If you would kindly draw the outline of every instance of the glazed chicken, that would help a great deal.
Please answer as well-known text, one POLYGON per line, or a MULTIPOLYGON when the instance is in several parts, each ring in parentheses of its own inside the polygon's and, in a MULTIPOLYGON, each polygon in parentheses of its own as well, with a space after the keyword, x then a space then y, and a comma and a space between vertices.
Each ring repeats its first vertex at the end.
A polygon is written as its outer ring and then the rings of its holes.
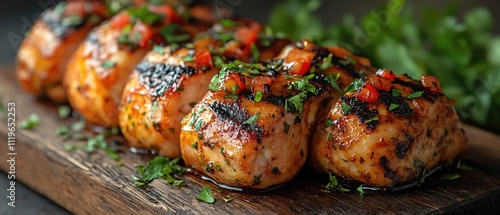
POLYGON ((218 183, 234 186, 262 189, 289 181, 296 175, 304 164, 308 153, 309 140, 314 131, 317 120, 328 111, 328 107, 340 96, 338 89, 345 87, 356 77, 363 73, 368 74, 372 72, 369 62, 365 59, 356 57, 347 51, 338 47, 326 48, 318 47, 307 40, 285 48, 275 60, 259 64, 249 64, 234 62, 223 68, 210 82, 209 91, 183 120, 181 130, 181 154, 186 164, 214 179, 218 183))
POLYGON ((157 47, 149 53, 131 76, 123 92, 120 111, 119 120, 121 130, 131 146, 138 148, 146 148, 167 157, 180 157, 179 141, 181 120, 206 93, 211 78, 218 73, 222 64, 234 60, 240 60, 245 62, 272 59, 277 56, 282 48, 288 42, 284 41, 277 41, 264 35, 260 24, 247 20, 231 20, 227 19, 215 25, 207 32, 199 34, 193 43, 186 44, 180 48, 172 47, 157 47), (261 52, 260 56, 252 55, 252 47, 261 52))
POLYGON ((467 142, 464 132, 459 125, 458 116, 451 101, 440 90, 438 78, 431 76, 423 75, 421 81, 416 81, 404 75, 395 75, 389 70, 379 70, 376 75, 356 81, 346 89, 347 93, 338 100, 330 112, 317 126, 317 131, 313 139, 310 154, 310 160, 313 167, 320 172, 329 172, 339 175, 348 180, 354 180, 370 186, 385 188, 392 188, 409 183, 418 179, 426 172, 440 165, 448 163, 466 148, 467 142))
POLYGON ((123 89, 130 75, 139 62, 143 59, 147 52, 153 48, 155 44, 166 44, 187 41, 200 31, 207 28, 187 24, 183 25, 183 19, 172 7, 164 5, 146 5, 139 7, 132 7, 124 10, 106 22, 94 29, 88 36, 85 42, 77 49, 68 65, 64 81, 71 106, 91 123, 105 127, 118 127, 118 107, 123 89))
POLYGON ((62 85, 62 80, 67 64, 71 55, 92 29, 109 16, 109 13, 103 3, 91 1, 70 1, 60 3, 56 6, 45 11, 38 19, 30 30, 28 35, 22 43, 19 49, 17 57, 17 76, 20 83, 24 90, 38 96, 45 95, 57 102, 63 102, 67 99, 65 91, 62 85))

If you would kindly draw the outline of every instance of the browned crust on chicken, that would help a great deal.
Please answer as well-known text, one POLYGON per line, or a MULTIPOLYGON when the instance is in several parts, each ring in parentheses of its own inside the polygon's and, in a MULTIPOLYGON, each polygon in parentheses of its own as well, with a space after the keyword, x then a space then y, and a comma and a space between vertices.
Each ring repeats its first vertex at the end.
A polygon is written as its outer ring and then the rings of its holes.
POLYGON ((421 83, 403 75, 399 75, 392 81, 393 73, 386 70, 380 70, 377 74, 366 79, 359 90, 346 93, 333 107, 327 117, 318 124, 316 133, 313 139, 310 152, 311 164, 318 172, 329 172, 339 175, 345 179, 354 180, 367 185, 384 188, 392 188, 396 186, 406 184, 416 180, 428 171, 442 164, 448 163, 465 150, 467 141, 463 131, 459 124, 458 117, 451 101, 442 94, 437 78, 423 75, 421 83), (365 101, 371 98, 366 89, 374 89, 379 93, 379 97, 374 101, 365 101))

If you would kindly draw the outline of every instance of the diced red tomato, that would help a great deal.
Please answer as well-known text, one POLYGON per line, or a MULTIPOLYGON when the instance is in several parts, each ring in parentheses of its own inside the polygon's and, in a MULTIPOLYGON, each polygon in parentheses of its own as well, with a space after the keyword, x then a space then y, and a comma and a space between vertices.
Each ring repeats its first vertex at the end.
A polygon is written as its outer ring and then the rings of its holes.
POLYGON ((163 21, 164 24, 173 23, 181 23, 184 21, 183 20, 173 8, 166 5, 150 5, 148 8, 151 12, 165 16, 164 20, 163 21))
POLYGON ((314 53, 296 48, 291 50, 285 60, 285 63, 293 63, 292 67, 290 68, 289 73, 293 75, 302 75, 306 74, 309 70, 311 65, 311 62, 314 57, 314 53))
POLYGON ((236 39, 241 42, 245 45, 249 47, 250 47, 250 45, 256 42, 258 38, 258 32, 254 30, 247 27, 240 27, 236 30, 235 37, 236 39))
POLYGON ((196 64, 201 67, 208 66, 212 66, 212 58, 209 50, 207 49, 202 49, 204 50, 197 51, 194 55, 194 59, 196 64))
POLYGON ((141 36, 137 42, 137 44, 141 47, 145 47, 149 44, 148 43, 153 36, 153 34, 151 28, 146 24, 140 21, 137 21, 132 30, 133 34, 131 35, 136 35, 134 34, 139 33, 141 36))
POLYGON ((121 28, 130 23, 130 15, 128 13, 122 12, 113 17, 110 22, 113 28, 121 28))
POLYGON ((370 83, 367 83, 358 93, 357 99, 367 102, 375 102, 379 100, 380 94, 377 90, 377 89, 373 87, 370 83))
POLYGON ((381 77, 387 79, 392 82, 395 78, 395 74, 393 72, 386 69, 380 69, 382 70, 378 70, 376 74, 381 77))
POLYGON ((229 73, 224 81, 222 89, 228 92, 236 93, 237 94, 241 92, 245 89, 246 86, 244 77, 239 73, 229 73))

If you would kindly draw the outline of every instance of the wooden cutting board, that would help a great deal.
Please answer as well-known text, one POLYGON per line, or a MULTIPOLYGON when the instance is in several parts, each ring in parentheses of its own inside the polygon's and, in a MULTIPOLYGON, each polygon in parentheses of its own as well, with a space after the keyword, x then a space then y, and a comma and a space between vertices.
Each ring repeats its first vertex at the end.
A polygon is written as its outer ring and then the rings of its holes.
MULTIPOLYGON (((470 141, 470 147, 463 156, 463 160, 473 167, 472 171, 458 170, 444 170, 431 175, 422 186, 397 192, 387 192, 367 191, 366 195, 361 196, 356 193, 325 192, 324 187, 328 180, 327 176, 313 173, 308 169, 303 170, 297 178, 280 188, 262 193, 246 193, 222 189, 194 174, 182 176, 188 182, 185 187, 179 188, 171 186, 160 180, 153 181, 147 189, 141 189, 135 186, 130 175, 136 174, 134 164, 143 164, 152 159, 152 155, 139 155, 126 150, 120 154, 124 166, 118 166, 116 161, 112 160, 102 152, 88 153, 77 151, 66 151, 63 146, 63 139, 54 134, 54 129, 77 119, 61 120, 56 111, 57 106, 34 98, 22 91, 18 85, 12 67, 1 67, 0 72, 0 93, 3 105, 11 101, 16 102, 16 120, 17 126, 32 113, 36 113, 40 118, 40 125, 32 130, 16 129, 16 178, 70 211, 79 214, 164 214, 168 213, 223 214, 362 214, 370 213, 383 214, 424 214, 428 213, 473 214, 496 213, 500 207, 500 137, 470 126, 464 126, 470 141), (195 200, 202 186, 209 186, 217 199, 213 205, 195 200), (447 171, 460 174, 461 178, 447 182, 439 178, 447 171), (235 199, 227 204, 222 200, 229 194, 235 199)), ((0 128, 0 137, 4 143, 0 147, 0 154, 4 159, 8 152, 7 143, 8 130, 6 117, 4 114, 0 128)), ((3 158, 0 167, 4 172, 8 172, 9 165, 3 158)), ((85 145, 84 141, 70 141, 69 144, 85 145)))

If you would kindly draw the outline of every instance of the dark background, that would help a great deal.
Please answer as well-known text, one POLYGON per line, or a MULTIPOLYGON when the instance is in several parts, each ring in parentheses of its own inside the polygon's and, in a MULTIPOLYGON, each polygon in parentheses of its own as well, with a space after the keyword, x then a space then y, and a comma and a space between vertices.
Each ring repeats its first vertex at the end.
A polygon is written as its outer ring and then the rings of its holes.
MULTIPOLYGON (((14 64, 17 49, 24 35, 39 14, 48 7, 61 0, 10 0, 4 1, 0 8, 0 64, 14 64)), ((70 213, 18 182, 16 189, 17 206, 14 210, 7 206, 5 197, 0 197, 0 214, 67 214, 70 213)), ((358 19, 364 14, 368 13, 375 8, 388 2, 387 0, 360 0, 338 1, 330 0, 324 2, 322 6, 317 12, 325 24, 329 24, 339 22, 345 14, 352 14, 358 19)), ((235 13, 241 16, 255 19, 261 22, 266 22, 272 9, 278 1, 262 0, 203 0, 197 2, 216 3, 225 3, 233 9, 235 13)), ((458 2, 460 3, 458 17, 463 17, 463 13, 475 7, 481 6, 488 8, 491 12, 497 24, 500 20, 500 2, 493 0, 485 0, 467 1, 463 0, 458 2)), ((419 12, 424 8, 442 9, 454 1, 424 0, 408 0, 408 4, 412 5, 415 10, 415 15, 417 19, 419 12)), ((6 191, 8 183, 6 175, 0 172, 0 190, 6 191)), ((500 26, 495 24, 494 33, 500 33, 500 26)))

